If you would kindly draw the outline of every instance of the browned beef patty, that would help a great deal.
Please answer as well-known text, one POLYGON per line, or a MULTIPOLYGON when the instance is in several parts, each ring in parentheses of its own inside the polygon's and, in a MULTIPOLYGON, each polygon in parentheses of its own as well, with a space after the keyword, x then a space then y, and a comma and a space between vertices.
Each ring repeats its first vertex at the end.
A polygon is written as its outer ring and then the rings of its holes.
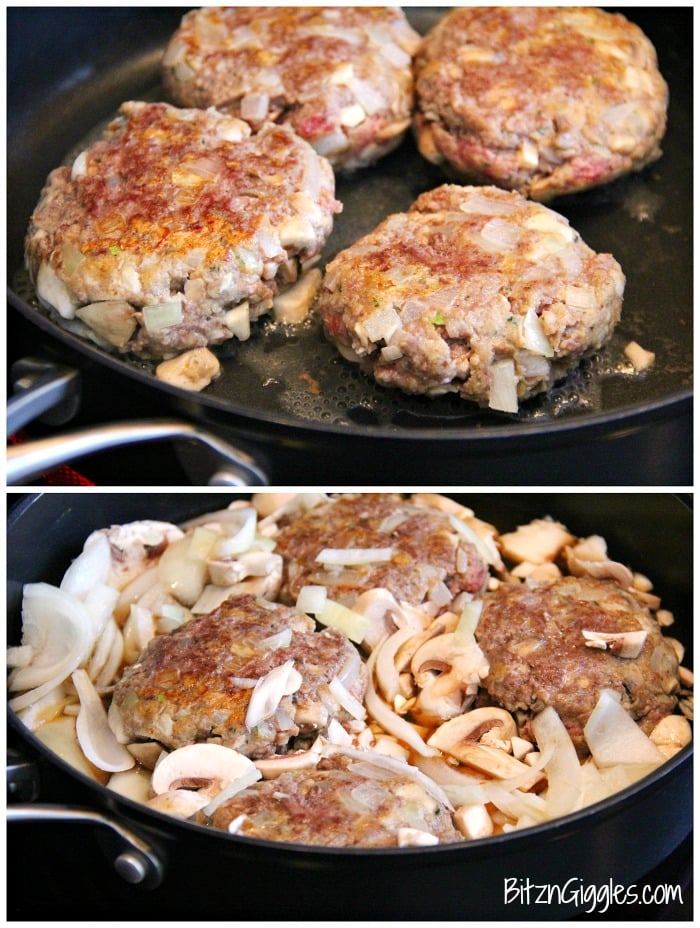
POLYGON ((484 587, 489 572, 474 545, 462 538, 444 513, 414 506, 396 494, 348 494, 316 507, 281 530, 277 538, 277 551, 284 556, 285 566, 282 595, 294 602, 304 584, 326 585, 330 597, 350 607, 360 593, 375 588, 387 588, 397 600, 419 605, 430 598, 433 587, 438 583, 444 583, 454 597, 462 591, 477 592, 484 587), (315 558, 325 548, 393 548, 393 553, 389 562, 347 567, 335 567, 319 563, 315 558))
POLYGON ((623 16, 592 8, 560 7, 467 7, 452 11, 430 31, 415 60, 417 103, 415 127, 421 153, 463 179, 516 189, 533 198, 542 200, 602 184, 628 172, 638 170, 661 156, 659 144, 665 132, 668 88, 658 69, 655 48, 639 28, 623 16))
POLYGON ((187 12, 165 51, 163 72, 165 86, 179 105, 205 107, 212 105, 249 121, 256 129, 265 119, 289 125, 321 154, 327 156, 336 169, 349 170, 374 162, 397 146, 410 126, 413 101, 412 56, 421 40, 399 8, 367 7, 300 7, 262 7, 204 8, 187 12))
POLYGON ((675 653, 647 608, 639 600, 612 581, 568 577, 546 585, 506 584, 485 596, 483 609, 475 635, 491 667, 484 684, 491 700, 512 712, 537 713, 551 704, 557 710, 579 751, 586 753, 582 730, 603 689, 613 689, 621 695, 622 703, 647 734, 659 720, 674 710, 678 685, 678 665, 675 653), (617 633, 642 629, 648 633, 639 657, 632 659, 618 657, 614 652, 586 646, 583 631, 617 633))
MULTIPOLYGON (((454 826, 448 809, 428 794, 420 784, 399 774, 385 773, 376 768, 376 775, 369 776, 340 759, 322 760, 316 769, 285 773, 273 780, 259 781, 219 807, 213 815, 212 825, 225 831, 236 819, 235 832, 246 836, 291 843, 341 847, 385 847, 398 845, 400 828, 411 828, 438 838, 440 844, 463 840, 454 826)), ((365 762, 365 770, 372 766, 365 762)))
POLYGON ((422 194, 407 212, 390 215, 372 231, 339 253, 328 265, 317 306, 326 334, 346 359, 356 362, 381 385, 431 397, 453 392, 467 400, 505 412, 517 412, 519 402, 545 390, 609 340, 620 318, 625 277, 615 257, 592 250, 562 215, 515 192, 488 187, 444 185, 422 194))
POLYGON ((286 750, 288 743, 298 736, 325 732, 333 717, 342 721, 350 718, 334 698, 327 685, 336 676, 357 699, 362 700, 365 686, 365 669, 354 646, 335 628, 314 632, 314 621, 290 608, 248 596, 229 600, 211 614, 194 619, 170 634, 153 638, 136 664, 128 668, 114 690, 114 698, 129 736, 135 739, 153 739, 171 748, 212 739, 251 757, 262 757, 286 750), (245 720, 254 682, 291 659, 303 679, 300 688, 291 695, 283 696, 274 714, 248 729, 245 720), (282 644, 272 636, 291 630, 290 642, 282 644))
POLYGON ((272 308, 274 297, 311 261, 319 257, 340 206, 334 198, 334 178, 330 164, 286 126, 266 125, 254 134, 245 122, 214 110, 178 109, 164 103, 125 102, 102 136, 77 157, 71 166, 61 166, 50 173, 31 220, 26 240, 26 263, 41 303, 69 321, 77 316, 91 326, 93 336, 121 351, 160 357, 232 339, 240 313, 254 321, 272 308))

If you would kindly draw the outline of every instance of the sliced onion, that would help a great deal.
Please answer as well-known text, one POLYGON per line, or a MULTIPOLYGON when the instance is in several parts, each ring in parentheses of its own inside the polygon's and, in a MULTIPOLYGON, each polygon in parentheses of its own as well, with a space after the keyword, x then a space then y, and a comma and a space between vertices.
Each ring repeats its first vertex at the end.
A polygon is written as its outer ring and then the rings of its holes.
POLYGON ((83 670, 76 670, 71 676, 80 700, 80 710, 76 724, 76 732, 81 749, 87 758, 99 769, 109 772, 127 770, 134 766, 136 760, 117 740, 108 723, 107 716, 104 706, 87 673, 83 670))
POLYGON ((219 558, 228 558, 246 552, 253 544, 256 538, 257 514, 254 508, 236 509, 231 513, 232 517, 226 526, 227 537, 218 541, 214 547, 213 554, 219 558))
POLYGON ((545 797, 547 802, 549 816, 553 818, 574 811, 581 806, 582 794, 581 766, 574 745, 568 732, 553 706, 549 706, 532 719, 532 730, 541 752, 551 752, 551 756, 544 768, 546 772, 548 784, 545 797))
POLYGON ((250 730, 262 721, 275 713, 282 698, 286 695, 290 695, 298 690, 302 682, 301 674, 294 668, 294 661, 290 660, 275 668, 263 677, 257 681, 250 699, 245 719, 246 727, 250 730))
POLYGON ((331 679, 329 686, 330 691, 339 704, 344 709, 355 719, 362 720, 366 718, 366 710, 360 701, 354 697, 337 676, 331 679))
POLYGON ((38 583, 25 585, 23 603, 23 634, 22 643, 34 647, 35 655, 30 665, 13 671, 8 681, 10 691, 30 690, 22 696, 12 700, 9 705, 16 711, 28 705, 36 698, 48 692, 66 679, 85 659, 93 644, 93 623, 85 605, 79 600, 48 584, 38 583))
POLYGON ((642 730, 624 708, 621 703, 619 693, 605 689, 600 692, 597 703, 584 728, 584 738, 598 767, 608 767, 620 764, 661 764, 665 758, 651 740, 642 730))
POLYGON ((394 548, 389 547, 381 548, 342 548, 338 549, 326 548, 320 551, 315 560, 324 564, 330 565, 355 566, 390 561, 394 555, 394 548))
POLYGON ((384 702, 375 689, 374 678, 374 670, 380 646, 371 653, 367 662, 368 680, 367 689, 365 695, 365 705, 368 712, 384 730, 406 744, 420 755, 426 757, 435 756, 439 754, 438 750, 427 745, 415 728, 403 718, 396 713, 384 702))
POLYGON ((96 532, 91 535, 86 542, 81 553, 72 563, 65 573, 60 584, 60 589, 67 594, 76 596, 82 599, 97 584, 105 585, 108 580, 111 562, 111 554, 109 542, 106 535, 100 532, 96 532))

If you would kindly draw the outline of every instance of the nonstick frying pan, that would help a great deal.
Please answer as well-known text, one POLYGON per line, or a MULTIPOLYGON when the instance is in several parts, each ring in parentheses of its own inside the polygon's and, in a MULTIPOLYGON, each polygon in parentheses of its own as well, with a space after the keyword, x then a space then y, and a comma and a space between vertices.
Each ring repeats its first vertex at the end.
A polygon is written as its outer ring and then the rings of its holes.
MULTIPOLYGON (((43 747, 10 713, 10 736, 23 758, 12 765, 15 776, 25 773, 25 784, 15 782, 18 797, 36 784, 33 765, 40 767, 38 801, 52 800, 50 810, 31 802, 9 806, 11 816, 34 821, 11 824, 8 836, 8 894, 10 918, 42 912, 39 889, 46 868, 65 876, 65 891, 52 901, 51 919, 172 919, 393 920, 544 920, 571 917, 593 901, 598 917, 603 917, 606 888, 616 886, 641 893, 644 876, 675 850, 692 830, 692 744, 656 772, 615 797, 547 825, 455 846, 370 851, 302 847, 231 836, 170 819, 114 794, 77 773, 43 747), (505 877, 516 881, 509 886, 543 886, 556 895, 547 907, 532 889, 529 895, 504 895, 505 877), (43 845, 52 846, 55 830, 71 844, 72 852, 45 859, 43 845), (145 882, 130 886, 112 870, 113 863, 128 881, 145 872, 145 882), (74 824, 46 820, 49 814, 74 824), (90 860, 90 874, 81 862, 90 860)), ((668 494, 609 493, 463 494, 456 497, 503 531, 546 513, 565 522, 575 534, 603 534, 611 554, 650 576, 663 602, 677 617, 672 633, 692 651, 692 516, 689 500, 668 494)), ((233 497, 230 493, 171 494, 55 493, 21 496, 11 508, 8 523, 8 643, 19 643, 21 585, 38 580, 57 583, 93 528, 140 518, 180 520, 218 508, 233 497)), ((621 906, 623 917, 655 918, 655 910, 621 906)))
MULTIPOLYGON (((242 438, 245 447, 271 452, 336 447, 340 459, 360 441, 383 456, 406 452, 405 458, 419 457, 425 479, 439 479, 440 461, 482 459, 495 452, 507 457, 564 444, 584 445, 595 438, 615 436, 681 416, 688 425, 692 388, 691 131, 691 9, 624 9, 653 39, 670 89, 669 123, 662 159, 642 173, 586 193, 560 198, 551 205, 562 212, 595 250, 614 253, 628 279, 622 323, 610 344, 542 398, 527 402, 516 416, 497 414, 450 396, 429 400, 378 387, 334 351, 313 321, 289 333, 262 321, 248 343, 233 341, 219 349, 224 374, 201 394, 191 395, 155 380, 151 364, 106 353, 63 328, 38 310, 22 269, 22 245, 27 222, 48 172, 72 153, 129 98, 163 99, 158 67, 164 45, 182 15, 183 9, 25 8, 8 10, 8 272, 10 305, 39 329, 57 355, 111 374, 116 387, 125 379, 161 399, 164 408, 242 438), (633 375, 622 349, 631 338, 657 354, 654 368, 643 375, 633 375)), ((389 213, 407 208, 418 194, 445 181, 439 171, 420 157, 410 136, 396 152, 371 168, 337 181, 337 196, 345 204, 324 254, 324 262, 374 226, 389 213)), ((425 32, 445 10, 408 7, 406 12, 420 32, 425 32)), ((545 482, 553 482, 553 468, 545 463, 545 482)))

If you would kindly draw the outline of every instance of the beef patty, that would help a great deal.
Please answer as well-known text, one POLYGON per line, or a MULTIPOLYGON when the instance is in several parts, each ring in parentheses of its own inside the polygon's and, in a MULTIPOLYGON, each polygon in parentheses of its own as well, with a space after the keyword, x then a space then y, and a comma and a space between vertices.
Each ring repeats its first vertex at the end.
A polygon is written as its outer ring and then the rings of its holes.
POLYGON ((437 24, 424 41, 415 63, 417 107, 414 123, 421 154, 462 179, 516 189, 540 201, 602 184, 623 174, 639 170, 661 156, 660 142, 665 132, 669 90, 658 69, 656 51, 641 29, 621 15, 593 8, 504 7, 482 8, 469 7, 452 11, 437 24))
POLYGON ((484 684, 491 700, 512 712, 535 714, 551 704, 556 709, 580 753, 586 753, 583 729, 602 689, 612 689, 619 693, 624 707, 647 733, 675 708, 678 685, 678 664, 674 650, 663 638, 659 627, 647 608, 639 600, 612 581, 569 577, 544 585, 506 584, 486 595, 475 636, 491 667, 484 684), (583 631, 616 633, 641 630, 648 632, 641 651, 635 659, 618 657, 613 649, 603 650, 587 646, 583 631))
POLYGON ((258 758, 285 751, 297 736, 324 733, 333 717, 343 722, 350 718, 328 689, 334 676, 361 702, 366 684, 365 668, 356 649, 340 632, 329 628, 316 633, 313 620, 285 606, 246 596, 226 601, 220 608, 205 616, 195 618, 173 632, 153 639, 135 664, 128 668, 114 690, 114 700, 130 738, 159 741, 170 749, 201 741, 215 740, 248 756, 258 758), (282 696, 273 712, 250 728, 245 723, 254 683, 290 660, 301 677, 301 686, 292 694, 282 696))
POLYGON ((620 317, 625 279, 619 264, 610 254, 598 254, 585 244, 563 216, 518 194, 491 187, 444 185, 420 196, 408 212, 389 215, 377 228, 340 253, 328 264, 317 306, 326 334, 346 359, 356 361, 383 386, 400 388, 403 392, 433 396, 453 392, 480 405, 507 412, 518 412, 518 402, 545 390, 579 363, 583 356, 601 347, 610 337, 620 317))
POLYGON ((410 126, 413 101, 412 56, 421 40, 399 8, 325 7, 266 7, 205 8, 188 12, 164 52, 164 85, 179 105, 205 107, 212 105, 249 121, 256 129, 265 119, 287 124, 330 160, 337 170, 352 170, 375 161, 397 146, 410 126))
POLYGON ((387 588, 397 600, 418 606, 430 599, 436 584, 444 584, 453 597, 463 591, 478 592, 485 586, 489 571, 475 546, 460 535, 445 513, 415 506, 395 494, 348 494, 316 507, 281 529, 276 539, 277 547, 285 562, 282 596, 295 602, 301 588, 308 584, 326 586, 330 597, 350 607, 361 593, 374 588, 387 588), (341 567, 321 563, 315 559, 324 548, 392 549, 388 561, 341 567))
POLYGON ((441 844, 463 840, 452 822, 449 810, 411 778, 372 766, 371 757, 359 764, 346 762, 343 758, 331 757, 320 762, 317 768, 285 773, 274 779, 257 782, 220 806, 211 817, 213 826, 226 831, 233 822, 236 834, 290 843, 342 847, 378 847, 397 846, 400 842, 417 844, 423 835, 435 837, 441 844), (409 835, 403 835, 401 829, 412 829, 409 835))
POLYGON ((51 172, 33 215, 26 240, 26 264, 41 303, 71 321, 76 315, 89 326, 93 337, 121 351, 159 357, 229 340, 240 327, 240 315, 253 320, 270 310, 275 296, 298 276, 301 267, 317 258, 332 228, 333 214, 341 208, 334 197, 334 179, 331 165, 287 127, 268 125, 254 134, 245 122, 213 110, 182 110, 160 103, 126 102, 101 138, 78 156, 71 167, 63 166, 51 172))

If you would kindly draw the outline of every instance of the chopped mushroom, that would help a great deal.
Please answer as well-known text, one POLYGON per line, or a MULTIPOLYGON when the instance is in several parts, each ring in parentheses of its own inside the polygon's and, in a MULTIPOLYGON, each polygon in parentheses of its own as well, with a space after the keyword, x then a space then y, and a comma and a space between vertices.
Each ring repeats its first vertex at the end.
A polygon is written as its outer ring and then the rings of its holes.
POLYGON ((563 549, 574 542, 574 538, 564 525, 549 518, 533 520, 530 524, 520 526, 513 532, 502 534, 499 539, 501 550, 504 556, 517 563, 525 561, 535 564, 542 564, 548 561, 554 561, 563 549))
POLYGON ((653 366, 655 359, 655 353, 645 349, 640 345, 636 341, 632 340, 625 346, 624 351, 625 355, 632 364, 636 372, 641 372, 653 366))
POLYGON ((220 363, 218 359, 208 348, 200 347, 189 350, 174 358, 161 362, 156 369, 156 375, 157 379, 174 386, 193 392, 199 392, 209 385, 220 373, 220 363))
POLYGON ((467 839, 476 839, 490 836, 494 831, 494 824, 485 804, 474 804, 461 806, 457 809, 453 817, 454 824, 467 839))
POLYGON ((673 756, 692 740, 692 729, 687 719, 681 715, 669 715, 660 721, 650 733, 649 738, 667 759, 673 756))

